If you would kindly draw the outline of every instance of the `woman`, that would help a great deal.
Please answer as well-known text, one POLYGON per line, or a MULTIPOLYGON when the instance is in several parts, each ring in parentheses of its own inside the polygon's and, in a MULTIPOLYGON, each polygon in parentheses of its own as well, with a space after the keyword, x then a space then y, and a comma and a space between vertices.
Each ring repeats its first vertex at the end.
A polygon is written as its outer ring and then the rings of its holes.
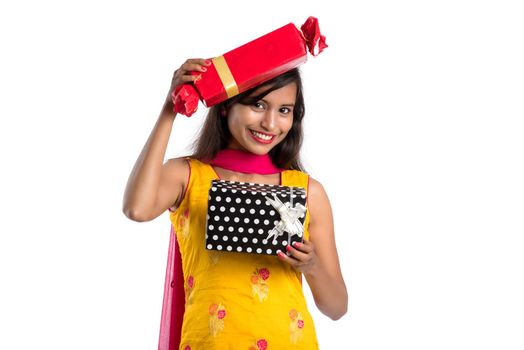
POLYGON ((277 348, 318 349, 314 325, 306 305, 301 286, 301 274, 305 276, 319 311, 336 321, 346 313, 348 296, 340 268, 334 237, 332 213, 328 198, 321 184, 303 172, 299 158, 304 110, 301 80, 298 70, 294 69, 256 87, 210 108, 193 156, 163 161, 174 118, 171 94, 177 86, 195 81, 199 77, 190 72, 205 72, 210 62, 204 59, 188 59, 174 74, 171 86, 159 118, 130 175, 124 198, 124 213, 131 219, 137 221, 150 221, 168 210, 180 246, 185 292, 185 312, 179 349, 250 348, 254 349, 277 348), (303 243, 286 247, 287 253, 279 252, 278 257, 252 254, 210 251, 205 249, 204 238, 208 190, 213 179, 302 187, 307 189, 307 210, 303 243))

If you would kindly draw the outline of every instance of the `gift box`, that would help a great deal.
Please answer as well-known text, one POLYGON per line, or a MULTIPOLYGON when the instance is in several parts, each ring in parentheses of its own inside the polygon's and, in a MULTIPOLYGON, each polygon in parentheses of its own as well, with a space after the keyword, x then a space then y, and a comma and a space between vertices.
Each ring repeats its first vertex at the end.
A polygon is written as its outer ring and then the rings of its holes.
POLYGON ((206 249, 230 252, 276 255, 278 250, 286 252, 285 247, 293 242, 303 242, 304 224, 306 213, 306 189, 299 187, 272 185, 239 182, 220 180, 213 180, 209 192, 205 239, 206 249))
POLYGON ((189 116, 196 111, 199 98, 208 107, 216 104, 258 85, 298 66, 307 61, 307 51, 316 56, 326 47, 325 38, 320 33, 317 18, 311 17, 302 25, 300 31, 292 22, 224 54, 211 59, 212 63, 205 72, 191 72, 202 76, 192 84, 185 84, 178 87, 173 93, 174 111, 189 116))

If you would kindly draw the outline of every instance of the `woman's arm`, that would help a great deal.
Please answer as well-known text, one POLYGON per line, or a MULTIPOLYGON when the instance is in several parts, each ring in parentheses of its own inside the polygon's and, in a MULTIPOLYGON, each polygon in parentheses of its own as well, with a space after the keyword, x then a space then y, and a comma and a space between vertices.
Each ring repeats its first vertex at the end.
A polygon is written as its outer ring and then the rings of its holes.
POLYGON ((171 93, 178 85, 194 81, 199 75, 191 75, 190 71, 204 71, 203 67, 208 65, 205 59, 189 59, 174 73, 170 88, 158 119, 132 170, 127 183, 123 200, 123 212, 130 219, 136 221, 150 221, 162 214, 170 207, 178 203, 181 196, 184 192, 189 172, 189 167, 186 161, 180 158, 168 160, 164 165, 164 158, 174 120, 176 115, 173 111, 173 104, 171 98, 171 93))
POLYGON ((287 248, 291 255, 279 254, 280 258, 286 261, 303 273, 311 289, 316 304, 319 310, 333 320, 337 320, 346 314, 348 305, 348 295, 341 271, 335 242, 332 210, 326 193, 322 185, 310 177, 308 207, 310 215, 309 232, 310 240, 292 247, 287 248))

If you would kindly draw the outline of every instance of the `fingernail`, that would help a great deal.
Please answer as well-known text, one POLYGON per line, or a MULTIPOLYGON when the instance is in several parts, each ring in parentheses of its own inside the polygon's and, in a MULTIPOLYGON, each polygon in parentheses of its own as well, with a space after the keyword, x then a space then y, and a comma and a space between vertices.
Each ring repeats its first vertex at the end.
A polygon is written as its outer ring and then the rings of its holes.
POLYGON ((201 67, 201 70, 205 72, 206 70, 207 72, 207 68, 203 67, 201 67))
POLYGON ((297 242, 293 242, 293 244, 296 248, 300 248, 301 247, 301 243, 297 242))
POLYGON ((211 65, 211 60, 205 60, 206 65, 209 65, 207 66, 211 65))
POLYGON ((282 252, 283 251, 277 250, 277 255, 281 257, 284 255, 282 252))
POLYGON ((287 251, 291 251, 291 249, 292 249, 290 245, 287 245, 286 248, 287 251))

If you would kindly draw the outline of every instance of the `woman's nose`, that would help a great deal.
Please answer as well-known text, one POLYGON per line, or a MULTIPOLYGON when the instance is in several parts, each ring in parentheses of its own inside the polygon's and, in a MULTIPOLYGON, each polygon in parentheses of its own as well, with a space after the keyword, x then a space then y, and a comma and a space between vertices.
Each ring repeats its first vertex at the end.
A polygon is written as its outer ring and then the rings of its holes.
POLYGON ((264 116, 261 122, 261 126, 267 130, 270 131, 274 129, 275 128, 276 118, 276 114, 274 111, 270 110, 268 110, 264 115, 264 116))

